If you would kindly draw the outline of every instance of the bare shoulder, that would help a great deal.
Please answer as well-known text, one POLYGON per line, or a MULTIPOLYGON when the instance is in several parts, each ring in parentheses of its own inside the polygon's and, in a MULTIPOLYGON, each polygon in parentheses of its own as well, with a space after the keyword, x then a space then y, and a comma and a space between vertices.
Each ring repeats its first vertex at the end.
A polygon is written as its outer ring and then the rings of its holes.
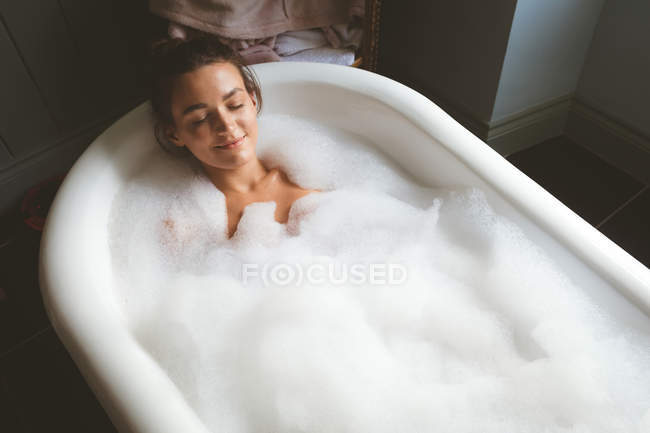
POLYGON ((282 171, 278 169, 273 169, 277 171, 277 176, 281 179, 283 184, 286 189, 290 191, 292 196, 296 199, 311 193, 316 192, 321 192, 320 190, 314 189, 309 189, 303 188, 298 185, 294 183, 288 178, 287 174, 282 171))
POLYGON ((312 193, 316 193, 321 192, 321 190, 315 189, 303 189, 305 195, 312 193))
POLYGON ((293 198, 294 201, 299 199, 312 193, 318 192, 317 190, 303 189, 301 188, 295 192, 293 198))

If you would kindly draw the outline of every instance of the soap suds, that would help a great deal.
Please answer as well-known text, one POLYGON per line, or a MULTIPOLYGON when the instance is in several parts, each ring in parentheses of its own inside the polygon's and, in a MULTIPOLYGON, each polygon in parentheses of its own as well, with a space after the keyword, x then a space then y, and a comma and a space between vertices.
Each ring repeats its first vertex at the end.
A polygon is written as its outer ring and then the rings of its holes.
POLYGON ((294 117, 275 115, 261 118, 258 154, 267 167, 281 167, 296 184, 324 192, 309 194, 294 203, 286 226, 273 220, 275 203, 254 203, 246 207, 234 238, 227 240, 224 196, 188 160, 173 160, 162 152, 151 159, 114 199, 110 225, 110 243, 117 282, 114 292, 136 338, 164 368, 211 431, 246 432, 431 432, 646 432, 650 430, 650 337, 617 324, 590 301, 583 288, 575 286, 556 264, 513 223, 493 211, 481 190, 475 188, 433 189, 418 186, 390 160, 355 136, 294 117), (338 282, 317 283, 304 277, 300 284, 283 284, 259 278, 242 279, 245 265, 259 274, 269 264, 303 271, 316 264, 338 270, 338 282), (408 279, 398 284, 356 284, 340 270, 355 264, 365 272, 373 264, 396 264, 406 269, 408 279))

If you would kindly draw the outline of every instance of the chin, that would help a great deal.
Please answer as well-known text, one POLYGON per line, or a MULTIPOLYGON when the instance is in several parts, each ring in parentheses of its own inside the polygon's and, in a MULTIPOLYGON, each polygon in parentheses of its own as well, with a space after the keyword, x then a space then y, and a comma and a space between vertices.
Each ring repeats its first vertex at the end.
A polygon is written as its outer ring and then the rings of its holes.
POLYGON ((227 160, 204 162, 204 164, 209 165, 215 168, 226 169, 232 169, 240 167, 254 160, 257 155, 253 152, 242 152, 242 154, 233 155, 233 157, 227 160))

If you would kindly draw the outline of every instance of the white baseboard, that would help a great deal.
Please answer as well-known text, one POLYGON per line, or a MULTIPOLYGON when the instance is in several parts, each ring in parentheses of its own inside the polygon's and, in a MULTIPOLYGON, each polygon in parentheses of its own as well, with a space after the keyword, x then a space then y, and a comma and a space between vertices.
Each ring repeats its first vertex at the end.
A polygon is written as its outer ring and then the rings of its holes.
POLYGON ((504 157, 558 136, 564 135, 609 163, 645 184, 650 186, 650 137, 630 126, 577 99, 573 94, 567 94, 488 124, 474 119, 462 119, 468 124, 476 123, 481 138, 504 157))
POLYGON ((485 142, 502 155, 506 156, 563 134, 573 94, 568 94, 529 108, 494 122, 490 122, 485 142))
POLYGON ((563 134, 572 100, 573 94, 564 95, 515 113, 497 121, 487 122, 476 117, 465 110, 429 91, 428 95, 444 110, 474 134, 502 155, 506 156, 563 134))
POLYGON ((646 185, 650 185, 650 137, 593 107, 592 107, 577 99, 573 100, 564 134, 578 144, 586 148, 614 166, 627 173, 646 185))

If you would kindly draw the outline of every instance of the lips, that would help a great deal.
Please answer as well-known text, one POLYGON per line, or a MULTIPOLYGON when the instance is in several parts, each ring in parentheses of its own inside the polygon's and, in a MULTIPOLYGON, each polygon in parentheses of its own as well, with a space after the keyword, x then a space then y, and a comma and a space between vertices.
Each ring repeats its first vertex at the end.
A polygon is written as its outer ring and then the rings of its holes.
POLYGON ((243 141, 246 136, 246 135, 243 136, 235 140, 229 142, 225 144, 217 146, 215 146, 215 148, 222 149, 230 149, 240 146, 243 141))

